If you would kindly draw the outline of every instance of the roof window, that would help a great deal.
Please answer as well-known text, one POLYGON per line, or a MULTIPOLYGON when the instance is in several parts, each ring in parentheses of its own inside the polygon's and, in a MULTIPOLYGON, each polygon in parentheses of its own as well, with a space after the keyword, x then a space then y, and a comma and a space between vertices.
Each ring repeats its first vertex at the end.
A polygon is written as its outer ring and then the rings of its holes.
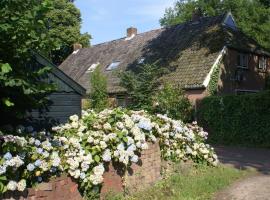
POLYGON ((145 59, 146 58, 142 57, 138 60, 138 64, 143 64, 145 60, 145 59))
POLYGON ((90 66, 87 71, 88 72, 93 72, 100 63, 98 62, 99 63, 95 63, 90 66))
POLYGON ((112 70, 117 69, 120 63, 120 61, 114 61, 109 65, 108 66, 106 69, 108 71, 112 70))

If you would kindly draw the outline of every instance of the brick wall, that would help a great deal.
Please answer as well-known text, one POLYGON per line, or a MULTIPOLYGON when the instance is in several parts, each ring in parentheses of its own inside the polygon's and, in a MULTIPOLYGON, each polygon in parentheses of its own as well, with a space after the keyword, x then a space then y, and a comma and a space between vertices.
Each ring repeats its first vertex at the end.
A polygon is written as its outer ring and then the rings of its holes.
POLYGON ((157 141, 155 144, 151 143, 148 143, 149 149, 145 150, 141 152, 140 159, 138 163, 134 163, 127 169, 126 173, 120 169, 124 167, 118 164, 114 164, 110 163, 107 167, 106 171, 104 175, 104 182, 101 191, 101 197, 104 197, 109 191, 116 192, 124 192, 124 191, 128 193, 137 191, 143 188, 153 185, 157 181, 161 179, 161 155, 159 145, 157 141))
POLYGON ((259 60, 259 56, 251 53, 247 53, 248 57, 248 69, 242 69, 238 67, 237 66, 237 57, 240 52, 236 50, 230 49, 229 48, 227 55, 225 55, 224 60, 221 66, 220 79, 218 85, 219 89, 218 89, 220 94, 235 94, 237 90, 241 90, 260 91, 265 89, 266 79, 267 75, 269 74, 270 66, 270 59, 268 58, 267 70, 265 71, 258 69, 259 60), (241 73, 243 80, 239 81, 235 81, 236 75, 236 73, 241 73))
POLYGON ((14 200, 12 199, 21 200, 82 200, 82 198, 78 190, 78 185, 74 182, 73 182, 71 178, 65 176, 61 176, 63 177, 56 178, 47 183, 43 183, 39 184, 35 187, 29 189, 24 192, 10 192, 6 193, 4 197, 0 199, 7 200, 14 200))

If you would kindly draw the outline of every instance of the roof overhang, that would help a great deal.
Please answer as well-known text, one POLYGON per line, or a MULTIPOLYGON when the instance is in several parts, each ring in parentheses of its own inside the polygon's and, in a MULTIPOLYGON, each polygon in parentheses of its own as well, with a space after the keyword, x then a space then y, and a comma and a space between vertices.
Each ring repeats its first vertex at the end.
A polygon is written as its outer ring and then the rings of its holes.
POLYGON ((61 80, 73 89, 74 89, 74 91, 83 96, 86 94, 86 89, 80 85, 75 81, 72 79, 56 66, 52 63, 46 58, 42 55, 36 52, 32 51, 31 52, 34 56, 37 62, 44 66, 48 66, 52 68, 52 69, 51 73, 61 80))

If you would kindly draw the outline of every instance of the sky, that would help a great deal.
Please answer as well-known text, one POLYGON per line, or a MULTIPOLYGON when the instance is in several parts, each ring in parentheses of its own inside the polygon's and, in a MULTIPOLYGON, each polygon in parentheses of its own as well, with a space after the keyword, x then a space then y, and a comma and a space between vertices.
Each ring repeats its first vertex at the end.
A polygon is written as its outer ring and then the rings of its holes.
POLYGON ((160 28, 159 20, 163 15, 166 9, 174 4, 175 0, 76 0, 75 5, 80 9, 82 16, 83 23, 81 33, 88 32, 92 35, 91 44, 93 45, 108 41, 115 39, 121 38, 126 36, 126 29, 129 27, 135 27, 138 29, 138 33, 145 32, 150 30, 160 28))

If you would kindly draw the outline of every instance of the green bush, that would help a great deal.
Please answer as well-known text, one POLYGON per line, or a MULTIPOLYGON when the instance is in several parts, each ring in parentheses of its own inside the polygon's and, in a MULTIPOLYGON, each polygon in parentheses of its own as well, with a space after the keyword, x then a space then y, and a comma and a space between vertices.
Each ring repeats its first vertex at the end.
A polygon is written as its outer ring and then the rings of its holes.
POLYGON ((168 84, 166 84, 163 89, 159 90, 156 94, 154 98, 155 104, 155 110, 153 110, 157 113, 166 114, 170 117, 177 119, 180 119, 185 122, 190 121, 192 112, 192 106, 188 99, 184 94, 182 90, 174 87, 168 84))
POLYGON ((270 90, 265 92, 256 94, 249 94, 237 96, 233 95, 207 97, 202 100, 198 108, 198 118, 201 125, 209 131, 209 141, 213 143, 224 144, 238 145, 253 146, 270 147, 270 90))
POLYGON ((91 88, 90 98, 91 100, 89 103, 91 108, 97 111, 100 111, 108 107, 108 103, 107 84, 107 80, 106 76, 102 74, 100 67, 99 65, 91 74, 90 78, 91 88))

